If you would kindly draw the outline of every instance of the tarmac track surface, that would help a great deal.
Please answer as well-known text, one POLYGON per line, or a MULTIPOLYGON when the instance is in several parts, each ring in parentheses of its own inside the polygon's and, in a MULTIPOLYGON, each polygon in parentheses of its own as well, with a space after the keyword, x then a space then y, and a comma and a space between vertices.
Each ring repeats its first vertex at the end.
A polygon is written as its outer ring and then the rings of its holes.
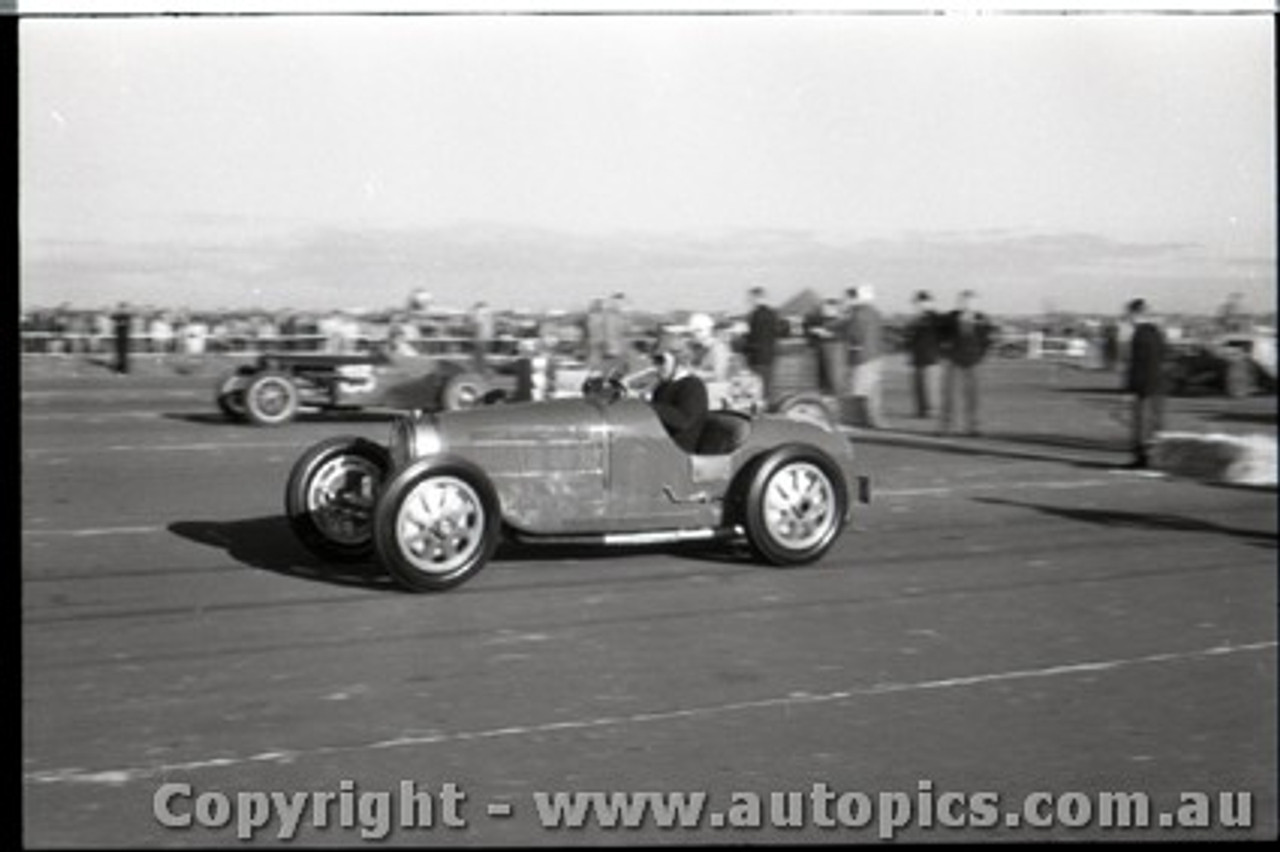
MULTIPOLYGON (((384 843, 573 845, 651 842, 874 842, 877 829, 818 826, 811 810, 804 828, 663 828, 551 830, 538 825, 534 791, 700 791, 724 811, 735 793, 907 793, 919 814, 931 795, 994 792, 1014 810, 1026 793, 1140 792, 1169 807, 1183 791, 1250 793, 1252 829, 1108 831, 1093 823, 1052 829, 904 827, 895 836, 911 840, 1275 837, 1276 831, 1276 492, 1235 489, 1116 471, 1122 456, 1099 444, 1072 440, 1051 451, 1036 443, 877 434, 855 439, 876 495, 822 564, 773 570, 720 550, 504 550, 473 582, 445 595, 413 595, 397 589, 373 566, 325 566, 295 543, 280 512, 287 469, 307 444, 337 432, 385 437, 384 418, 314 419, 267 431, 220 421, 201 382, 137 378, 88 384, 32 380, 23 385, 22 572, 24 839, 27 845, 233 845, 236 827, 165 829, 152 812, 161 784, 190 783, 192 793, 270 791, 440 791, 449 783, 464 793, 465 828, 432 827, 394 827, 384 843)), ((360 829, 302 825, 296 844, 358 844, 360 829)), ((278 843, 276 821, 257 831, 257 843, 278 843)), ((1042 399, 1041 417, 1052 420, 1061 395, 1042 399)))

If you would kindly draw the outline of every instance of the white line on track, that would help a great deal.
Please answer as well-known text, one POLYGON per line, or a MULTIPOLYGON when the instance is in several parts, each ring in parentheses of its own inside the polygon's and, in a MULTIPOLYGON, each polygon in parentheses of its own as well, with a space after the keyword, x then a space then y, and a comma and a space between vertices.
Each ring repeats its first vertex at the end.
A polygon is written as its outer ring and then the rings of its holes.
POLYGON ((575 731, 706 718, 770 708, 811 706, 888 695, 968 687, 1001 682, 1050 678, 1113 671, 1129 667, 1170 664, 1243 654, 1274 651, 1278 642, 1271 640, 1245 644, 1231 644, 1187 651, 1167 652, 1125 658, 1069 663, 1041 668, 987 673, 904 683, 889 682, 824 693, 793 692, 786 695, 723 704, 653 711, 632 714, 515 725, 477 730, 409 735, 363 743, 271 751, 242 756, 228 756, 128 768, 93 770, 74 768, 24 773, 24 783, 79 783, 119 785, 172 773, 263 764, 286 764, 305 758, 508 738, 532 737, 562 731, 575 731))
POLYGON ((24 455, 35 456, 62 456, 79 453, 124 452, 205 452, 227 450, 285 448, 301 448, 305 442, 294 441, 254 442, 205 442, 181 444, 148 444, 142 445, 122 444, 86 447, 34 448, 27 448, 23 450, 24 455))
POLYGON ((24 536, 38 536, 69 537, 73 538, 118 535, 145 535, 163 532, 165 528, 158 526, 134 526, 130 527, 111 527, 64 530, 53 529, 49 530, 30 529, 22 531, 24 536))

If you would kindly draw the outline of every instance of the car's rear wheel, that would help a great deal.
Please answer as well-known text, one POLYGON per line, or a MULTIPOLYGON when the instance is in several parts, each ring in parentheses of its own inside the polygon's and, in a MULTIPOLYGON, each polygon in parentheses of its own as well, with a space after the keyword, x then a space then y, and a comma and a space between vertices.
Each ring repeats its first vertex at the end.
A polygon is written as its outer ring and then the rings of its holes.
POLYGON ((292 379, 285 375, 277 373, 265 373, 252 379, 245 388, 243 394, 246 416, 252 422, 259 425, 273 426, 288 422, 296 415, 299 405, 299 391, 292 379))
POLYGON ((439 591, 454 587, 472 577, 484 567, 498 543, 500 520, 497 496, 488 480, 468 464, 446 463, 410 466, 389 483, 378 501, 374 523, 375 547, 384 566, 402 584, 415 591, 439 591))
POLYGON ((300 457, 291 471, 286 488, 286 513, 293 531, 307 548, 323 558, 347 561, 367 559, 373 555, 373 510, 378 492, 389 471, 390 463, 386 449, 372 441, 356 437, 335 437, 316 444, 300 457))
POLYGON ((823 453, 810 447, 795 446, 780 448, 765 456, 753 469, 747 482, 742 518, 749 544, 761 559, 774 565, 797 565, 813 562, 825 554, 839 536, 847 515, 848 495, 844 478, 835 463, 823 453))

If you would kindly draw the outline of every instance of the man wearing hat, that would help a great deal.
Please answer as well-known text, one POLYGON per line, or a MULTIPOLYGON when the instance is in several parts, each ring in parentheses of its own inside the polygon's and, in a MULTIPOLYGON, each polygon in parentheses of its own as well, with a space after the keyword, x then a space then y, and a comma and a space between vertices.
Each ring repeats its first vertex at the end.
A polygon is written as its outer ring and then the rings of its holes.
POLYGON ((1144 299, 1138 298, 1127 303, 1127 316, 1133 328, 1125 389, 1132 395, 1132 468, 1147 468, 1150 463, 1149 452, 1155 436, 1162 426, 1164 403, 1164 364, 1166 351, 1164 335, 1144 299))
POLYGON ((916 313, 906 329, 906 344, 912 370, 916 418, 927 418, 931 416, 931 403, 940 353, 939 346, 939 321, 931 294, 927 291, 921 290, 912 298, 916 313))

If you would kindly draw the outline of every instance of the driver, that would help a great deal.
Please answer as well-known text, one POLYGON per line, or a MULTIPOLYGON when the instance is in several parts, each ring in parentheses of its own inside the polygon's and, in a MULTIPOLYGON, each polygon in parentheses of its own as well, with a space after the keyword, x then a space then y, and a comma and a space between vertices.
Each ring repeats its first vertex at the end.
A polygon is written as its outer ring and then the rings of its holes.
POLYGON ((682 357, 673 350, 658 350, 653 359, 658 375, 659 381, 652 391, 651 404, 666 429, 675 442, 688 453, 694 452, 709 410, 707 389, 702 379, 690 372, 682 357))

